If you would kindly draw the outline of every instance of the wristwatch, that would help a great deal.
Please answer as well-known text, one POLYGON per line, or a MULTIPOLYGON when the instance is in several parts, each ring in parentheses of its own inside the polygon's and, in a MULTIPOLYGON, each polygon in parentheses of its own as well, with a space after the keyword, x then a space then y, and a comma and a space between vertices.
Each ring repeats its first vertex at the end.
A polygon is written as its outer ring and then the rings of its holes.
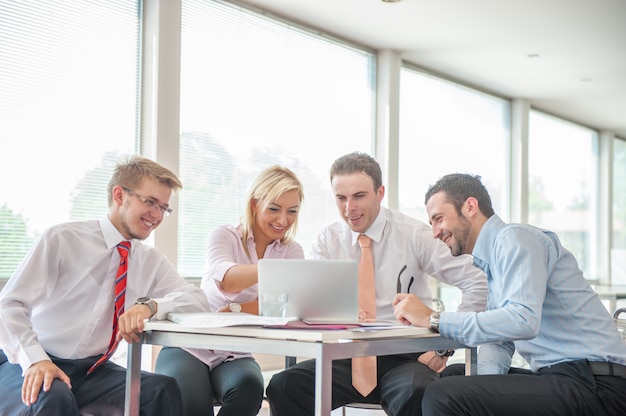
POLYGON ((439 332, 439 326, 440 312, 432 312, 430 316, 430 328, 436 332, 439 332))
POLYGON ((230 311, 236 313, 241 312, 242 308, 240 304, 238 303, 230 303, 229 308, 230 311))
POLYGON ((442 357, 449 357, 455 354, 455 350, 450 349, 448 350, 435 350, 436 355, 442 357))
POLYGON ((149 297, 141 297, 136 300, 135 305, 145 305, 149 307, 150 311, 150 318, 151 318, 156 314, 157 310, 157 304, 154 300, 149 297))

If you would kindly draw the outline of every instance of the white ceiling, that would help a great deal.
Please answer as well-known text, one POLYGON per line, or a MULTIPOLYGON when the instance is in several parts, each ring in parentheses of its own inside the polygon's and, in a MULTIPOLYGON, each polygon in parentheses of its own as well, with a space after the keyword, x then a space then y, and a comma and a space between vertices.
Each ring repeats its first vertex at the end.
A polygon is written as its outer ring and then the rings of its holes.
POLYGON ((405 60, 432 72, 506 98, 525 98, 535 108, 596 129, 609 130, 626 139, 626 0, 404 0, 394 3, 386 3, 380 0, 240 0, 239 3, 248 4, 287 19, 373 49, 390 49, 400 52, 405 60))

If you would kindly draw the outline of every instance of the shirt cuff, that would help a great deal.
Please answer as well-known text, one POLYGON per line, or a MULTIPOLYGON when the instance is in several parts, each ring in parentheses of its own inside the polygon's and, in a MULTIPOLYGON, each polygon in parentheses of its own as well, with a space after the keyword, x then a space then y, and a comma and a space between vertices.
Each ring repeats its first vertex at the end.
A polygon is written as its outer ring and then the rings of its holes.
POLYGON ((22 377, 26 371, 31 365, 40 361, 46 360, 51 361, 50 357, 48 355, 40 345, 33 345, 20 352, 18 356, 18 362, 22 369, 22 377))
POLYGON ((159 320, 163 320, 167 319, 167 313, 174 311, 174 299, 165 297, 167 298, 157 298, 153 299, 157 304, 157 313, 152 317, 159 320))
POLYGON ((467 313, 461 312, 441 312, 439 322, 439 331, 440 335, 446 338, 454 339, 459 342, 463 342, 461 337, 462 333, 463 324, 466 314, 467 313))

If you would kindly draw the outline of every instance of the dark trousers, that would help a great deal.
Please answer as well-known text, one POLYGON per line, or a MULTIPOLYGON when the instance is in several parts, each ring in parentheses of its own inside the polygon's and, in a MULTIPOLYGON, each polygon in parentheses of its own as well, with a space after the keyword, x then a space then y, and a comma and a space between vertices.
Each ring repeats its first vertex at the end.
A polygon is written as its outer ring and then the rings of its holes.
MULTIPOLYGON (((438 378, 438 374, 425 365, 417 361, 418 354, 405 354, 399 355, 377 357, 378 385, 366 398, 352 387, 351 360, 334 360, 332 366, 332 408, 334 409, 353 402, 381 404, 388 415, 395 416, 421 416, 421 402, 423 393, 427 385, 438 378)), ((272 416, 314 415, 315 379, 315 360, 308 360, 297 364, 273 376, 266 391, 270 404, 272 416)))
POLYGON ((179 348, 164 347, 160 352, 156 363, 155 372, 175 378, 180 386, 183 398, 184 416, 214 416, 213 410, 214 400, 220 401, 221 405, 218 416, 256 416, 262 404, 264 389, 264 382, 261 370, 257 362, 252 358, 242 358, 221 363, 211 371, 207 365, 186 351, 179 348))
MULTIPOLYGON (((76 360, 51 357, 53 362, 71 379, 72 390, 59 379, 55 379, 50 390, 46 392, 41 390, 37 402, 28 407, 21 401, 21 394, 23 379, 20 365, 9 363, 4 353, 0 349, 0 415, 47 415, 80 416, 79 408, 95 402, 103 403, 112 408, 117 408, 123 414, 125 395, 126 369, 109 361, 96 369, 91 375, 87 376, 87 371, 97 360, 99 356, 76 360)), ((178 385, 174 379, 166 376, 141 372, 140 414, 148 416, 180 416, 182 412, 182 402, 178 385)))
POLYGON ((626 379, 614 376, 594 376, 585 359, 556 365, 536 372, 520 369, 513 369, 505 375, 454 376, 464 373, 463 365, 454 365, 447 368, 442 374, 442 378, 428 386, 424 395, 422 407, 423 416, 439 416, 458 415, 495 416, 503 415, 512 416, 541 416, 545 415, 564 416, 570 415, 617 416, 626 415, 626 379))

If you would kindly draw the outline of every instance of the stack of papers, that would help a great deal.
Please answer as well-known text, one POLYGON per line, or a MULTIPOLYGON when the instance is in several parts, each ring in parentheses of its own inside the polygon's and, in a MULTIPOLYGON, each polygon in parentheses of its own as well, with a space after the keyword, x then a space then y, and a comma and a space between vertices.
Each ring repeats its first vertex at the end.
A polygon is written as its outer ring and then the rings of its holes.
POLYGON ((268 326, 285 325, 290 321, 298 319, 294 317, 267 317, 244 313, 228 313, 212 312, 210 313, 169 313, 167 316, 169 320, 184 326, 194 328, 212 328, 234 326, 268 326))
POLYGON ((245 313, 226 313, 212 312, 210 313, 169 313, 167 316, 169 320, 186 327, 191 328, 214 328, 234 326, 257 326, 278 329, 307 329, 330 330, 354 330, 358 328, 365 330, 387 329, 398 328, 392 322, 386 321, 364 322, 344 322, 340 321, 334 322, 330 321, 326 322, 312 322, 299 320, 295 317, 268 317, 245 313))

